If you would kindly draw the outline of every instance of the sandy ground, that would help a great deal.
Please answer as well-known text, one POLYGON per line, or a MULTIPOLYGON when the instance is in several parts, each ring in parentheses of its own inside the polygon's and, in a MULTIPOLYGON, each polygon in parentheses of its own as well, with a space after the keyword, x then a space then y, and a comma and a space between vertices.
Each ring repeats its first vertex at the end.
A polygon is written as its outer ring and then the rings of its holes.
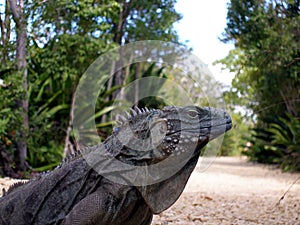
MULTIPOLYGON (((291 186, 300 176, 300 174, 282 173, 280 170, 273 167, 250 163, 244 158, 221 157, 216 159, 210 165, 202 162, 198 164, 189 181, 182 195, 173 206, 159 215, 155 215, 153 220, 152 225, 186 225, 201 224, 212 225, 216 224, 233 225, 247 224, 252 225, 262 224, 271 225, 300 225, 300 180, 297 181, 295 185, 291 186), (290 189, 282 200, 280 199, 289 188, 290 189)), ((7 187, 15 181, 8 178, 0 179, 0 190, 7 187)))
POLYGON ((198 164, 189 181, 182 195, 173 206, 159 215, 155 215, 152 225, 213 224, 222 224, 226 225, 247 224, 252 225, 256 224, 277 225, 293 225, 300 224, 300 180, 294 185, 290 189, 283 199, 279 200, 289 188, 300 176, 300 174, 282 173, 280 170, 270 166, 265 166, 248 162, 245 158, 222 157, 217 159, 205 170, 202 164, 198 164))

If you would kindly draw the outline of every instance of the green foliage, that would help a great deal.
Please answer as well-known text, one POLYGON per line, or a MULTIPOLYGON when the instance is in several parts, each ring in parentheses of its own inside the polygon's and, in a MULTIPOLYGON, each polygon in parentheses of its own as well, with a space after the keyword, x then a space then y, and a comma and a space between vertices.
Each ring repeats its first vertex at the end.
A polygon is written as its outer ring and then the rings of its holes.
POLYGON ((246 146, 246 144, 250 136, 249 129, 250 131, 251 124, 247 119, 242 117, 241 113, 237 113, 232 111, 230 113, 234 127, 230 131, 225 134, 219 154, 219 155, 224 156, 239 156, 244 150, 246 146))
POLYGON ((62 144, 58 144, 54 141, 47 138, 45 139, 48 140, 47 145, 42 145, 38 148, 30 146, 30 145, 35 145, 35 143, 33 144, 32 141, 32 136, 31 138, 28 142, 30 149, 28 157, 28 162, 33 169, 35 171, 40 172, 50 170, 57 166, 61 161, 63 158, 63 150, 64 146, 62 144))
MULTIPOLYGON (((103 16, 108 16, 119 11, 113 12, 114 6, 117 10, 119 5, 112 2, 110 9, 106 4, 100 7, 95 5, 90 1, 81 1, 76 4, 72 4, 72 1, 63 1, 58 2, 52 1, 45 4, 33 4, 35 11, 31 11, 30 15, 32 18, 31 43, 28 49, 30 56, 28 61, 29 71, 28 77, 29 81, 29 98, 30 106, 29 110, 30 126, 28 145, 29 155, 28 160, 31 166, 38 170, 49 169, 59 163, 62 158, 64 146, 71 108, 73 95, 81 76, 88 67, 97 57, 116 45, 111 42, 112 34, 109 34, 109 27, 100 21, 103 16), (40 16, 36 16, 35 12, 40 12, 40 16)), ((96 110, 106 110, 105 105, 101 103, 96 110)), ((104 99, 99 98, 99 102, 104 99)))
POLYGON ((281 159, 281 166, 284 171, 289 170, 296 170, 300 171, 300 120, 288 114, 287 114, 285 119, 281 117, 277 120, 270 124, 270 128, 266 130, 271 133, 271 145, 265 147, 273 147, 275 151, 279 151, 282 152, 283 156, 281 159))
POLYGON ((175 6, 176 0, 157 0, 153 1, 141 0, 133 0, 131 5, 129 6, 130 8, 129 19, 125 25, 124 39, 129 41, 129 42, 148 39, 149 40, 158 40, 171 41, 175 43, 179 42, 177 34, 173 27, 174 23, 181 19, 181 15, 175 11, 175 6))
POLYGON ((281 117, 273 119, 269 123, 269 127, 265 129, 256 129, 253 131, 252 142, 257 141, 257 143, 251 147, 250 151, 244 153, 249 156, 250 156, 252 160, 265 163, 274 163, 279 164, 284 171, 293 170, 300 171, 300 133, 300 120, 288 114, 287 114, 285 118, 281 117))
POLYGON ((139 63, 132 65, 129 78, 128 79, 126 83, 129 84, 135 80, 138 79, 148 78, 150 77, 165 78, 158 80, 161 82, 157 83, 158 79, 152 80, 148 80, 147 85, 142 85, 145 83, 143 82, 137 84, 140 84, 134 88, 136 88, 135 92, 132 92, 129 94, 134 93, 151 93, 152 96, 148 96, 147 98, 141 99, 139 101, 137 105, 137 106, 141 108, 145 107, 152 108, 161 108, 165 106, 167 104, 164 99, 157 97, 161 91, 163 86, 165 82, 166 75, 164 71, 165 67, 163 66, 159 67, 154 63, 151 64, 147 63, 139 63), (136 77, 137 75, 137 68, 139 71, 138 77, 136 77))
POLYGON ((12 72, 5 73, 3 77, 4 83, 7 86, 3 88, 0 87, 0 94, 1 98, 0 105, 0 145, 1 145, 8 149, 13 148, 13 140, 19 140, 19 130, 22 129, 22 120, 20 116, 19 108, 20 101, 17 101, 24 95, 24 91, 21 87, 20 74, 12 72))
POLYGON ((271 133, 263 129, 255 128, 251 130, 251 136, 248 140, 251 145, 242 153, 245 155, 249 157, 251 161, 255 161, 260 163, 275 164, 279 164, 281 159, 283 155, 282 152, 272 146, 270 146, 271 141, 270 134, 271 133))
MULTIPOLYGON (((1 33, 0 56, 1 54, 0 77, 9 86, 5 88, 0 87, 0 166, 3 161, 1 157, 1 153, 8 153, 12 159, 7 165, 13 165, 14 155, 17 149, 16 144, 23 128, 22 121, 20 117, 20 99, 24 98, 24 93, 28 93, 29 107, 29 127, 27 140, 28 150, 28 162, 31 167, 38 171, 49 169, 58 164, 62 157, 66 136, 66 132, 70 126, 70 119, 73 97, 79 81, 87 69, 94 61, 98 57, 121 44, 144 39, 155 39, 178 42, 178 36, 173 27, 174 22, 178 21, 181 17, 174 9, 175 0, 140 1, 136 0, 130 1, 107 0, 103 1, 80 0, 82 1, 65 0, 61 1, 46 1, 42 4, 37 1, 25 1, 24 6, 28 26, 27 43, 28 90, 22 90, 22 80, 19 74, 14 72, 15 68, 14 62, 15 58, 16 40, 8 36, 14 37, 16 31, 11 19, 8 6, 6 13, 0 15, 3 20, 10 19, 5 22, 7 34, 1 33), (4 43, 4 37, 8 37, 4 43)), ((118 83, 106 84, 99 87, 99 94, 96 104, 96 113, 91 119, 95 120, 99 135, 103 137, 110 133, 113 122, 108 119, 108 115, 114 110, 112 94, 126 84, 126 79, 118 83)), ((162 76, 162 71, 157 71, 150 67, 146 66, 141 71, 142 76, 162 76)), ((161 104, 157 99, 152 99, 152 105, 161 104)), ((130 69, 131 75, 136 73, 133 65, 130 69)), ((108 75, 112 68, 107 68, 108 75)), ((133 76, 131 82, 138 77, 133 76)), ((70 137, 72 143, 73 134, 70 137)))
MULTIPOLYGON (((223 38, 223 42, 235 42, 236 49, 232 50, 226 58, 219 61, 227 68, 236 74, 232 84, 232 89, 226 94, 233 105, 237 105, 244 108, 247 113, 250 114, 255 125, 250 142, 254 145, 247 153, 253 160, 257 160, 261 162, 280 163, 286 155, 280 148, 278 142, 282 141, 284 135, 274 134, 275 130, 283 132, 288 130, 285 126, 274 125, 274 121, 279 125, 278 118, 285 118, 287 113, 295 119, 299 117, 300 113, 299 97, 300 95, 300 54, 298 46, 300 45, 299 33, 300 11, 300 5, 299 1, 285 1, 255 0, 250 1, 242 0, 231 0, 228 7, 227 24, 223 38), (275 138, 274 140, 269 137, 275 138)), ((287 141, 286 149, 291 149, 289 154, 297 153, 298 143, 294 143, 287 141)))
POLYGON ((13 175, 19 168, 18 164, 19 162, 17 154, 16 156, 17 144, 18 141, 23 140, 21 136, 21 131, 24 131, 24 128, 21 115, 20 114, 21 107, 21 103, 20 99, 23 99, 24 94, 24 90, 22 88, 22 83, 21 74, 14 71, 11 67, 10 69, 4 69, 1 78, 4 80, 4 85, 2 88, 0 85, 0 99, 1 97, 0 106, 0 175, 4 176, 13 175))
POLYGON ((289 16, 289 8, 290 2, 281 5, 279 4, 274 5, 269 1, 242 1, 232 0, 229 6, 227 27, 224 37, 224 41, 234 41, 237 47, 222 62, 227 68, 236 73, 233 83, 232 90, 238 98, 242 97, 247 102, 240 102, 248 105, 262 120, 271 112, 279 116, 283 116, 286 110, 296 116, 300 109, 297 103, 299 96, 299 72, 300 65, 298 59, 299 53, 296 46, 300 45, 297 31, 300 17, 299 13, 293 17, 289 16))

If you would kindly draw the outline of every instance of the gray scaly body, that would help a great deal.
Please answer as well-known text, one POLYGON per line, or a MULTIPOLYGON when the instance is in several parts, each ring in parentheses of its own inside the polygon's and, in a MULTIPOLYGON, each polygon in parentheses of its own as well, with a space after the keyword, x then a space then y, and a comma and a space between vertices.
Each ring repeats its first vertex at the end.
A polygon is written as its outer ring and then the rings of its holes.
POLYGON ((58 168, 51 172, 33 179, 27 183, 14 186, 0 200, 0 225, 28 225, 32 224, 43 225, 57 224, 70 225, 144 225, 151 224, 152 216, 163 211, 171 206, 178 198, 182 192, 191 174, 197 163, 202 148, 211 140, 224 133, 231 128, 231 120, 229 115, 224 111, 206 107, 202 108, 194 106, 184 107, 169 106, 160 110, 134 109, 128 118, 121 117, 121 125, 115 129, 114 133, 101 144, 91 147, 64 163, 58 168), (158 178, 155 171, 156 165, 162 177, 158 178), (171 174, 164 177, 164 171, 171 174), (135 171, 136 167, 145 169, 135 171))

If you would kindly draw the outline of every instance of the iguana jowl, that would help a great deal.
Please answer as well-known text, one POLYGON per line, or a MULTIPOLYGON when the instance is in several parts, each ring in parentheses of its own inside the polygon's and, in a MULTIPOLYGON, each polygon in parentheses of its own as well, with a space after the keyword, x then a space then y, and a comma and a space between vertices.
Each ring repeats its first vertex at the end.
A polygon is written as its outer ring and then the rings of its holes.
POLYGON ((230 116, 222 110, 206 107, 202 108, 194 106, 182 107, 169 106, 160 110, 136 109, 132 111, 130 117, 121 119, 122 124, 116 128, 112 135, 101 144, 90 148, 82 153, 72 158, 50 173, 43 175, 24 184, 13 187, 0 200, 0 221, 2 225, 25 225, 33 224, 44 225, 48 224, 81 225, 142 225, 151 224, 153 214, 159 213, 170 207, 178 198, 182 192, 191 174, 197 163, 202 148, 210 141, 230 129, 232 125, 230 116), (115 166, 117 162, 137 168, 150 168, 149 173, 145 173, 143 179, 150 182, 136 184, 128 175, 130 168, 125 172, 115 166), (159 165, 170 159, 170 163, 161 169, 162 177, 156 180, 151 171, 151 166, 159 165), (170 171, 174 170, 173 174, 163 177, 163 172, 168 166, 170 171), (107 155, 113 160, 106 160, 107 155), (178 167, 173 165, 178 164, 183 164, 178 167))

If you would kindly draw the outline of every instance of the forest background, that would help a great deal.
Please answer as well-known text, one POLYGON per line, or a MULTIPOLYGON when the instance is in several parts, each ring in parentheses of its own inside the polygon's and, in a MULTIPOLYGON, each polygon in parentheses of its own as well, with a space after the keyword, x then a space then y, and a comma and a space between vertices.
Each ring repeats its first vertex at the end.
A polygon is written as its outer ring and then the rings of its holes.
MULTIPOLYGON (((25 177, 34 172, 40 172, 54 168, 68 154, 78 150, 72 130, 72 104, 77 85, 89 65, 100 56, 117 47, 142 40, 158 40, 175 43, 186 47, 179 37, 173 25, 183 17, 175 9, 176 0, 157 0, 153 1, 137 0, 72 0, 52 1, 6 0, 1 2, 0 27, 1 31, 0 60, 0 176, 25 177)), ((225 136, 219 155, 247 155, 252 160, 264 163, 276 163, 284 170, 300 170, 300 106, 299 102, 300 80, 300 0, 231 0, 228 6, 227 25, 221 38, 224 43, 234 43, 235 48, 231 50, 227 57, 216 62, 221 64, 235 74, 230 90, 223 91, 222 96, 234 120, 235 128, 225 136)), ((103 87, 99 87, 100 92, 96 106, 95 120, 99 135, 103 140, 110 134, 115 123, 108 115, 114 110, 113 102, 122 87, 137 79, 150 76, 172 79, 180 75, 171 73, 168 69, 154 64, 138 63, 125 68, 114 75, 103 87)), ((194 90, 188 93, 196 100, 202 88, 190 82, 181 82, 182 87, 186 90, 194 90)), ((152 98, 139 103, 139 107, 163 107, 166 103, 160 99, 152 98)), ((215 88, 222 88, 220 84, 214 83, 215 88)))

